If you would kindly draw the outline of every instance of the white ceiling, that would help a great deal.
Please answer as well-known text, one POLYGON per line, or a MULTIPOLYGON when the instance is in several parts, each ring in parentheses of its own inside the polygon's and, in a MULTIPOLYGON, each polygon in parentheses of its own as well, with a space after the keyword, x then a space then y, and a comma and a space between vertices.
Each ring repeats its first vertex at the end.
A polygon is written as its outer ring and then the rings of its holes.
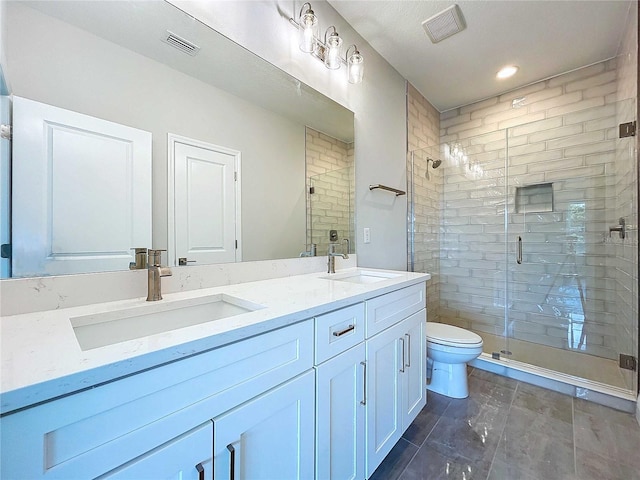
POLYGON ((636 1, 598 0, 534 0, 461 0, 457 1, 361 0, 328 0, 341 16, 406 79, 412 84, 441 112, 480 100, 547 78, 616 56, 630 5, 636 1), (432 44, 422 27, 423 21, 440 12, 454 3, 458 3, 467 26, 465 30, 436 44, 432 44), (495 77, 497 71, 507 63, 520 66, 519 72, 510 79, 498 81, 495 77))

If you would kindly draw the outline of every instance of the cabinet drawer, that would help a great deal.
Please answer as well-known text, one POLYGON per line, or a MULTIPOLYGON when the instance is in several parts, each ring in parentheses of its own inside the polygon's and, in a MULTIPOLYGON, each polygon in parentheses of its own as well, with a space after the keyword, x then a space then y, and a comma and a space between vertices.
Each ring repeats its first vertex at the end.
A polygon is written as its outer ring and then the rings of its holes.
POLYGON ((316 365, 321 363, 350 348, 363 341, 365 336, 365 317, 364 304, 360 303, 327 314, 321 315, 315 318, 315 341, 316 345, 315 356, 315 361, 316 365))
POLYGON ((111 470, 177 437, 216 416, 311 368, 313 364, 313 320, 308 320, 162 366, 91 389, 9 415, 1 419, 0 439, 3 447, 0 452, 1 478, 93 478, 111 470))
POLYGON ((369 338, 394 324, 426 307, 426 287, 425 283, 421 283, 374 298, 365 302, 366 308, 366 337, 369 338))

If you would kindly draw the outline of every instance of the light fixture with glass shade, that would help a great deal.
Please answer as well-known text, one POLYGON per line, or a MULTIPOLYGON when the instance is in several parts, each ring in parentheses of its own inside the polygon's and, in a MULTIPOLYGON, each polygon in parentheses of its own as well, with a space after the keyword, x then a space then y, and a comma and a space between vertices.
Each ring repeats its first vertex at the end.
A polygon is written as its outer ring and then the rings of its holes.
POLYGON ((342 62, 342 58, 341 51, 342 41, 334 25, 327 28, 325 35, 325 39, 324 62, 326 67, 333 70, 340 69, 342 62), (327 35, 332 28, 333 32, 327 37, 327 35))
POLYGON ((342 39, 339 35, 335 26, 328 27, 324 36, 324 41, 319 38, 319 25, 318 18, 312 9, 311 4, 307 2, 302 5, 297 20, 289 17, 289 22, 298 29, 298 43, 300 50, 306 53, 310 53, 315 57, 323 62, 328 69, 335 70, 340 69, 343 63, 347 65, 347 74, 349 83, 356 84, 362 82, 363 75, 364 59, 355 45, 351 45, 347 50, 345 58, 342 54, 342 39), (353 46, 353 52, 349 53, 353 46))
POLYGON ((347 48, 346 57, 347 66, 348 70, 348 79, 349 83, 356 84, 361 83, 363 78, 363 63, 364 59, 358 50, 356 45, 354 44, 347 48), (349 52, 353 46, 354 52, 349 56, 349 52))
POLYGON ((298 24, 299 32, 299 46, 300 50, 307 53, 311 53, 315 50, 316 44, 316 40, 319 34, 319 26, 318 19, 311 7, 310 3, 306 3, 302 5, 300 12, 298 24))

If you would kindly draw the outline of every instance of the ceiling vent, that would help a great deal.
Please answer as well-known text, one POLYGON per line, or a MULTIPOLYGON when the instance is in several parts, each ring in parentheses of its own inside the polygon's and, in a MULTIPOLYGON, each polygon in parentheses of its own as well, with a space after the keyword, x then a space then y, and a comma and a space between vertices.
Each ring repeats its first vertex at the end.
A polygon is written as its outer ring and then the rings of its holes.
POLYGON ((454 4, 441 12, 422 22, 422 26, 433 43, 437 43, 465 29, 466 27, 462 14, 457 4, 454 4))
POLYGON ((163 41, 168 44, 179 50, 192 56, 196 55, 200 49, 200 47, 177 35, 170 31, 166 31, 165 37, 163 37, 163 41))

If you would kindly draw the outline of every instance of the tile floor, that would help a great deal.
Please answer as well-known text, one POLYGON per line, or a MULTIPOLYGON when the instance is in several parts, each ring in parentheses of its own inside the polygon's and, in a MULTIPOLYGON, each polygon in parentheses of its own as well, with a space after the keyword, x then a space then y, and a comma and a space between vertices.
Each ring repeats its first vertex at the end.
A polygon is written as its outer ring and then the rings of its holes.
POLYGON ((451 399, 429 391, 428 403, 373 475, 371 480, 430 480, 445 479, 468 480, 640 480, 640 427, 632 415, 477 369, 470 369, 469 383, 470 395, 467 399, 451 399))

